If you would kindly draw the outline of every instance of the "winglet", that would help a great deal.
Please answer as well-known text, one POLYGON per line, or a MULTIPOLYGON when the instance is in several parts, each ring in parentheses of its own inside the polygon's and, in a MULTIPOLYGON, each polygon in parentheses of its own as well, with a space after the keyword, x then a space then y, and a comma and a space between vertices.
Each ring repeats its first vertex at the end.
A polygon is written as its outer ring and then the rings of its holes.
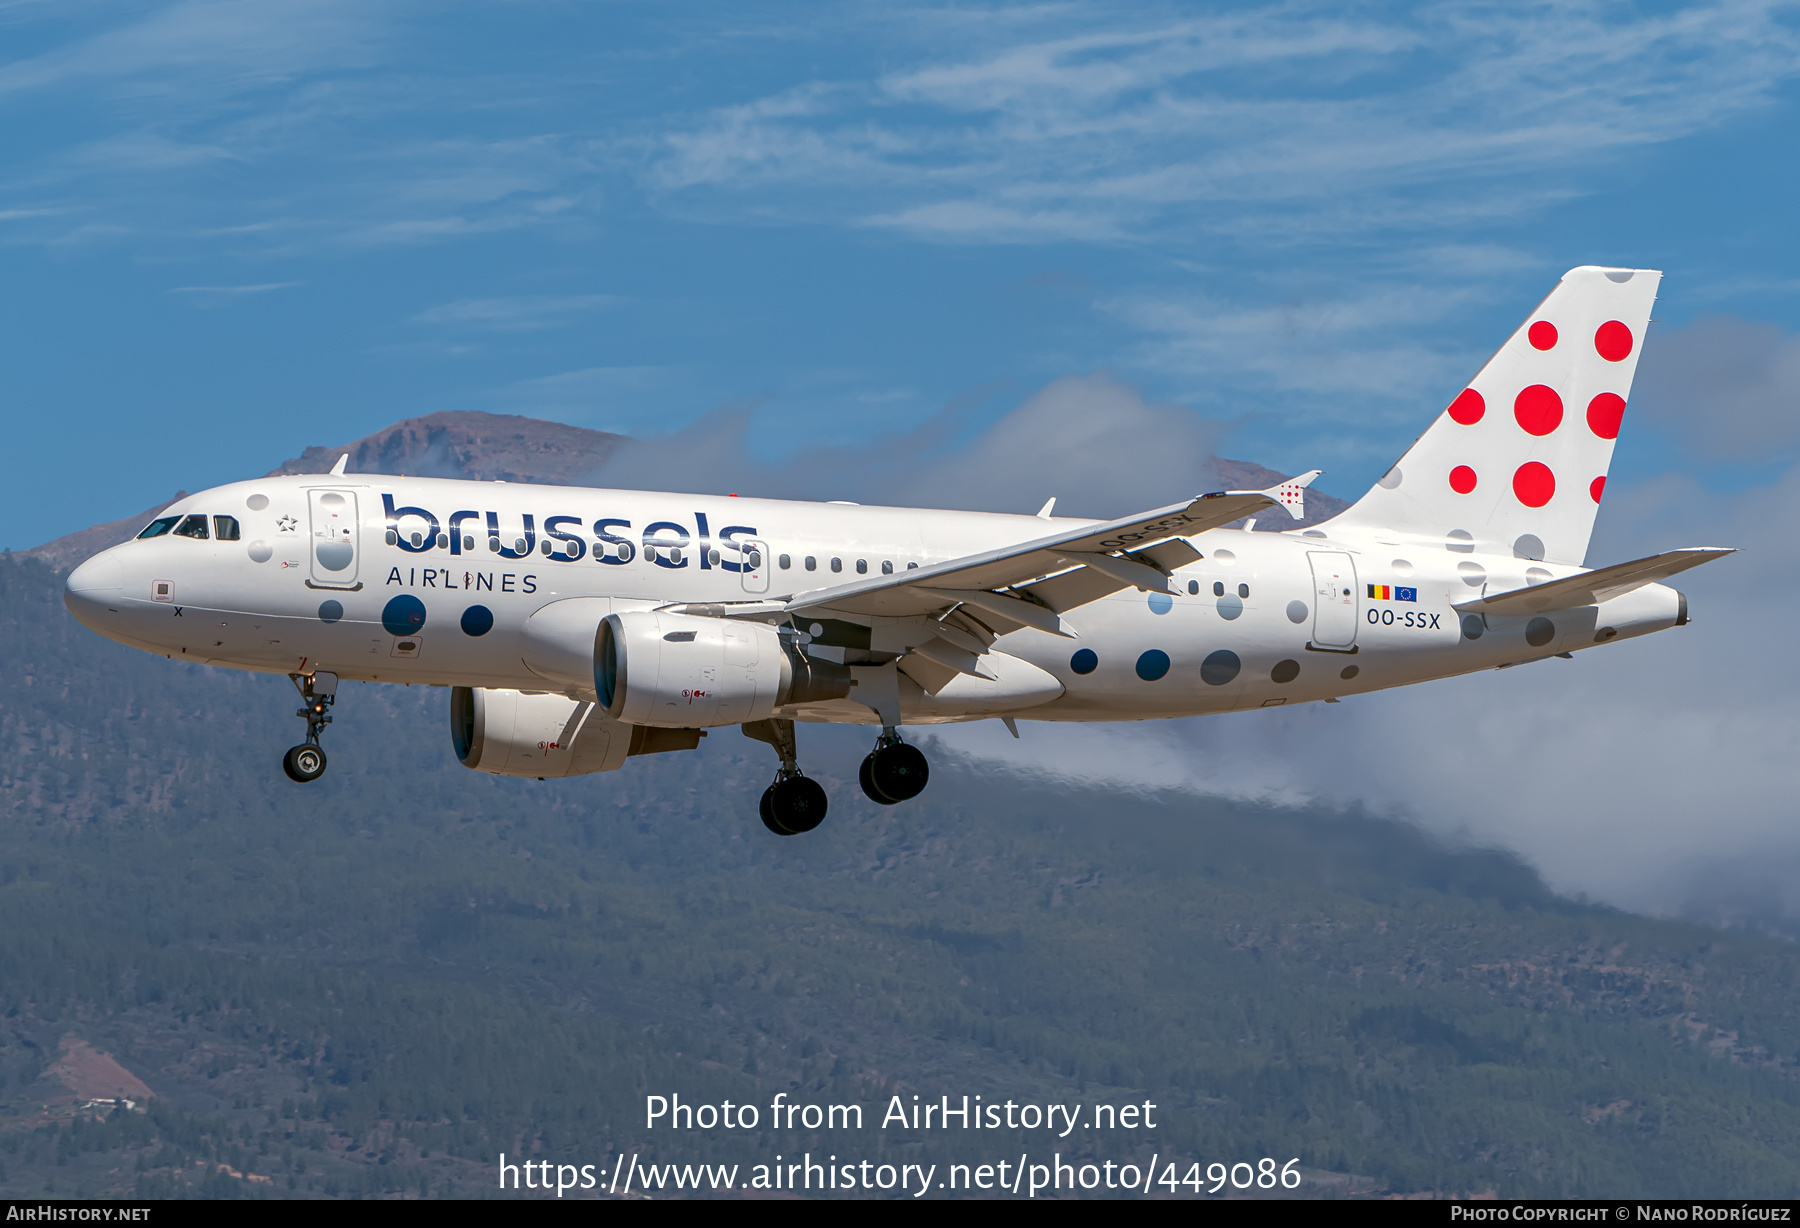
POLYGON ((339 459, 330 471, 330 475, 335 476, 343 476, 346 472, 347 463, 349 458, 347 453, 341 455, 339 459))
POLYGON ((1036 514, 1037 518, 1047 519, 1051 518, 1052 511, 1057 500, 1053 495, 1036 514))
POLYGON ((1275 500, 1285 508, 1293 520, 1300 520, 1304 518, 1304 490, 1324 471, 1315 469, 1270 488, 1262 492, 1275 500))

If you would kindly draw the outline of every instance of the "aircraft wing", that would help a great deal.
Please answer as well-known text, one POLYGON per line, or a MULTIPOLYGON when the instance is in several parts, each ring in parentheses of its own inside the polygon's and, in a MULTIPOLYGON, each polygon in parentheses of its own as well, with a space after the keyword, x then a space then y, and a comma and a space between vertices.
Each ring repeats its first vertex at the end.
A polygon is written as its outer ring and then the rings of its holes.
POLYGON ((1594 605, 1734 552, 1733 548, 1683 548, 1536 585, 1458 603, 1453 608, 1461 612, 1501 615, 1525 615, 1550 610, 1594 605))
POLYGON ((1009 604, 1035 605, 1041 611, 1057 613, 1127 587, 1168 592, 1168 573, 1200 556, 1178 538, 1197 535, 1273 507, 1284 507, 1295 520, 1303 516, 1301 493, 1316 471, 1266 491, 1229 491, 1203 495, 1192 500, 1102 524, 1078 526, 1048 536, 893 574, 797 593, 782 603, 783 610, 798 613, 827 608, 838 616, 904 617, 935 613, 960 601, 986 609, 998 605, 1019 615, 1011 621, 1023 626, 1043 623, 1009 604), (1081 581, 1036 591, 1043 582, 1083 574, 1081 581), (1023 597, 999 591, 1016 589, 1028 595, 1023 597))
POLYGON ((1319 473, 1315 470, 1265 491, 1225 491, 1106 523, 1077 526, 1031 540, 903 571, 756 602, 686 606, 691 612, 747 618, 783 613, 870 627, 874 635, 863 640, 877 651, 902 654, 901 669, 934 693, 959 673, 988 678, 979 661, 998 637, 1026 627, 1073 638, 1077 634, 1059 615, 1127 587, 1169 593, 1169 573, 1202 557, 1185 539, 1278 506, 1296 520, 1303 518, 1303 490, 1319 473))

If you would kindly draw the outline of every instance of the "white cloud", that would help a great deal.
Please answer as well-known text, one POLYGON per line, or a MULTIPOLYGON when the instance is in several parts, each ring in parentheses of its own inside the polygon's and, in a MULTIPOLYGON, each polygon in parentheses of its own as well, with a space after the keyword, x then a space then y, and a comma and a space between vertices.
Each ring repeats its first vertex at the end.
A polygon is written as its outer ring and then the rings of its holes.
POLYGON ((254 0, 182 0, 156 8, 140 18, 44 53, 0 65, 0 96, 101 82, 117 93, 140 93, 171 89, 186 92, 202 87, 238 90, 275 80, 285 80, 322 67, 349 67, 372 62, 380 30, 380 3, 343 0, 297 0, 274 7, 254 0))
POLYGON ((1772 325, 1728 317, 1709 317, 1684 328, 1653 333, 1645 350, 1632 403, 1645 419, 1669 430, 1706 458, 1756 462, 1800 444, 1800 339, 1772 325))
POLYGON ((859 502, 1006 511, 1033 511, 1056 495, 1060 514, 1106 516, 1160 505, 1209 490, 1216 427, 1181 406, 1148 404, 1136 390, 1104 375, 1058 379, 988 425, 979 426, 974 413, 989 397, 979 395, 934 415, 904 434, 839 448, 807 448, 773 461, 756 455, 756 405, 725 407, 674 433, 635 441, 616 452, 593 478, 593 484, 629 488, 736 492, 770 497, 855 500, 859 502))
POLYGON ((950 241, 1011 241, 1163 234, 1176 218, 1217 231, 1281 231, 1291 235, 1441 226, 1479 214, 1518 216, 1570 190, 1530 181, 1544 172, 1591 171, 1605 156, 1691 133, 1768 100, 1795 73, 1800 39, 1778 5, 1724 0, 1651 15, 1599 5, 1439 6, 1381 12, 1285 4, 1158 24, 1110 6, 1066 5, 980 24, 959 13, 912 12, 915 65, 869 77, 812 82, 714 112, 668 135, 650 180, 664 191, 715 187, 776 198, 797 215, 876 223, 950 241))
POLYGON ((507 331, 535 330, 567 323, 573 316, 617 303, 615 295, 526 295, 495 298, 462 298, 436 305, 413 317, 417 323, 507 331))
POLYGON ((214 306, 237 299, 261 295, 297 286, 300 282, 287 281, 255 284, 172 287, 167 293, 178 295, 191 296, 191 300, 201 305, 214 306))

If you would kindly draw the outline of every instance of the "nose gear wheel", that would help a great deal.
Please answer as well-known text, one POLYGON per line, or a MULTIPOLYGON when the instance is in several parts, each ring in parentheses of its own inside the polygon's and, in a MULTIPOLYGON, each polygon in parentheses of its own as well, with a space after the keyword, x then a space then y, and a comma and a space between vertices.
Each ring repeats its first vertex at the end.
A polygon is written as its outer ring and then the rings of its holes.
POLYGON ((283 757, 283 771, 295 783, 307 783, 322 777, 327 765, 327 759, 319 743, 321 732, 332 720, 329 711, 335 701, 337 680, 334 674, 319 672, 312 675, 288 675, 302 696, 302 706, 295 713, 307 722, 306 741, 289 749, 283 757))
POLYGON ((325 754, 320 747, 312 743, 304 743, 288 749, 283 758, 283 768, 287 776, 297 783, 306 783, 316 779, 324 773, 327 762, 325 754))

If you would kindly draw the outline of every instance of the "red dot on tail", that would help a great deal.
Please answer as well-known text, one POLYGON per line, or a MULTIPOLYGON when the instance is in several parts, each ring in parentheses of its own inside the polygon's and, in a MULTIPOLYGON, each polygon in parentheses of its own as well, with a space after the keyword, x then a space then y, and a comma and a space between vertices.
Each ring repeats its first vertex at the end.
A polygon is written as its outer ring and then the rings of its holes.
POLYGON ((1543 463, 1532 461, 1520 466, 1513 477, 1514 493, 1521 503, 1533 508, 1542 507, 1554 496, 1556 482, 1553 472, 1543 463))
POLYGON ((1532 436, 1545 436, 1554 431, 1561 423, 1563 416, 1563 402, 1554 389, 1541 384, 1530 386, 1521 391, 1515 401, 1515 416, 1520 426, 1532 436))
POLYGON ((1601 325, 1597 330, 1595 336, 1595 348, 1601 357, 1610 362, 1619 362, 1629 356, 1633 347, 1633 335, 1628 326, 1613 319, 1601 325))
POLYGON ((1449 483, 1452 489, 1459 494, 1469 494, 1474 490, 1477 484, 1477 476, 1474 470, 1467 466, 1457 466, 1450 472, 1449 483))
POLYGON ((1528 339, 1533 347, 1541 351, 1548 351, 1556 345, 1558 338, 1558 332, 1554 325, 1548 321, 1541 320, 1532 324, 1528 331, 1528 339))
POLYGON ((1586 414, 1587 422, 1594 434, 1600 438, 1610 440, 1617 438, 1626 406, 1624 399, 1613 393, 1600 393, 1590 402, 1586 414))
POLYGON ((1594 479, 1590 485, 1590 494, 1594 502, 1600 503, 1606 482, 1606 477, 1603 475, 1594 479))
POLYGON ((1485 403, 1480 393, 1471 388, 1467 388, 1452 402, 1447 411, 1450 417, 1456 422, 1463 425, 1473 425, 1480 421, 1485 413, 1485 403))

